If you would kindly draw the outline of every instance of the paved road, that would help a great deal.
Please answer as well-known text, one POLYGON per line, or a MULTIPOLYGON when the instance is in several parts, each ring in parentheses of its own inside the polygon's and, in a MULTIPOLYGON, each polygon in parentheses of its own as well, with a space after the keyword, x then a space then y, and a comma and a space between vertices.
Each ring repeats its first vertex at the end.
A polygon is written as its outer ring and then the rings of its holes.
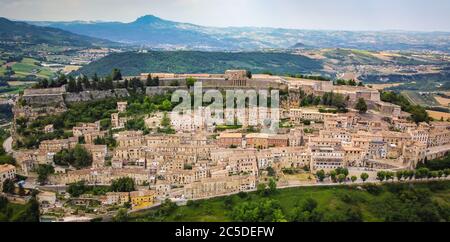
POLYGON ((12 147, 12 141, 13 141, 12 137, 7 138, 3 143, 3 147, 4 149, 7 153, 11 153, 13 152, 12 147))

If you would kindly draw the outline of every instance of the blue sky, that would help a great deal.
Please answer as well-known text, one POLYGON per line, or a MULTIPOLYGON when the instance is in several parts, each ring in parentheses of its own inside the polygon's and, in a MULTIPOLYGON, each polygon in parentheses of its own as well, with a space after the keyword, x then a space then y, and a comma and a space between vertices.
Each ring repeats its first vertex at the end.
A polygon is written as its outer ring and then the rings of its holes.
POLYGON ((28 20, 94 20, 130 22, 142 15, 151 14, 167 19, 184 22, 188 22, 201 25, 222 27, 231 26, 245 26, 313 29, 362 30, 393 30, 450 31, 450 1, 446 0, 125 0, 0 0, 0 16, 13 19, 28 20))

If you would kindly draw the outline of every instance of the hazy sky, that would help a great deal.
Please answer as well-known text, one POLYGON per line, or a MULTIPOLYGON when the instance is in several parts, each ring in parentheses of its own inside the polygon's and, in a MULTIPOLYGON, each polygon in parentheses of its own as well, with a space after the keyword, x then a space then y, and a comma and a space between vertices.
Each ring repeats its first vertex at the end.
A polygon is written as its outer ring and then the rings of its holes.
POLYGON ((131 22, 141 15, 152 14, 162 18, 177 21, 209 26, 246 26, 312 29, 370 30, 411 30, 432 31, 436 30, 450 31, 450 0, 445 0, 0 0, 0 16, 18 20, 94 20, 131 22))

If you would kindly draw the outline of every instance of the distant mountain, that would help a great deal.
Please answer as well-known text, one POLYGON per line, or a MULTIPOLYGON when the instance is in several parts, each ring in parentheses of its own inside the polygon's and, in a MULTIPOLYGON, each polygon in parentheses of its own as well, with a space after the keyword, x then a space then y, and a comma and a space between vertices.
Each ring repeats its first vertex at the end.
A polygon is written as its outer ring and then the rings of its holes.
MULTIPOLYGON (((197 27, 194 25, 178 23, 161 19, 151 15, 141 17, 131 23, 109 22, 29 22, 41 26, 47 26, 61 29, 75 33, 103 39, 107 39, 118 42, 137 45, 144 45, 159 48, 182 46, 191 49, 201 49, 206 48, 219 49, 223 49, 225 43, 216 39, 210 35, 196 31, 197 27)), ((231 46, 225 46, 225 49, 231 46)))
POLYGON ((73 46, 78 47, 100 46, 114 44, 110 41, 76 34, 56 28, 48 27, 41 27, 22 22, 11 21, 5 18, 0 18, 0 41, 5 41, 26 43, 33 44, 46 44, 54 46, 73 46))
POLYGON ((248 51, 266 49, 288 49, 300 43, 312 48, 348 48, 372 50, 433 50, 450 51, 450 33, 438 32, 368 31, 357 32, 353 31, 338 31, 304 30, 272 28, 234 27, 223 28, 207 27, 186 23, 182 23, 165 20, 151 15, 139 17, 136 21, 130 23, 112 22, 29 22, 36 25, 53 27, 79 34, 118 42, 144 46, 154 48, 169 49, 210 50, 248 51))
POLYGON ((254 73, 261 73, 269 71, 275 74, 298 73, 306 73, 319 72, 322 68, 322 62, 302 56, 283 53, 243 52, 236 53, 218 52, 182 51, 151 51, 147 53, 128 52, 112 54, 81 68, 76 74, 84 74, 91 76, 95 73, 102 76, 110 75, 112 68, 120 68, 123 75, 129 76, 136 75, 147 72, 197 73, 223 73, 228 69, 246 69, 250 70, 254 73))
POLYGON ((309 48, 308 46, 302 43, 299 43, 295 44, 295 45, 290 48, 292 49, 305 49, 309 48))

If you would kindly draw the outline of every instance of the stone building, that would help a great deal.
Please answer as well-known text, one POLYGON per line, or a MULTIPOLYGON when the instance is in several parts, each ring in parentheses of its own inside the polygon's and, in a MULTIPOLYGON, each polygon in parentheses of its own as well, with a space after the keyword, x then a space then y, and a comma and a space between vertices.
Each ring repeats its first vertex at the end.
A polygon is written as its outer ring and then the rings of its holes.
POLYGON ((234 148, 242 147, 243 143, 243 134, 241 133, 221 133, 218 138, 218 143, 219 147, 224 148, 225 148, 236 147, 234 148))
POLYGON ((97 122, 93 123, 82 123, 72 128, 72 130, 74 137, 78 137, 76 138, 83 136, 87 133, 98 132, 100 131, 100 122, 97 122))

